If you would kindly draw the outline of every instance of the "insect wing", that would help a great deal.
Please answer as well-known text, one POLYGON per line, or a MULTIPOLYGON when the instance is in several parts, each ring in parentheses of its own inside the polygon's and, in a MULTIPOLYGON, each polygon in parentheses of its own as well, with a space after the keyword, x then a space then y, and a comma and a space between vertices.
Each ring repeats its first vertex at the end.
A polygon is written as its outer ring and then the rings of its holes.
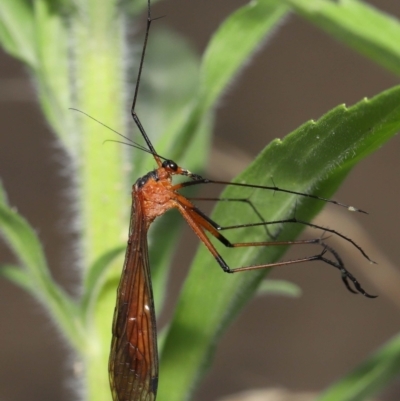
POLYGON ((129 238, 124 267, 118 289, 116 306, 114 314, 111 350, 109 364, 110 383, 114 401, 155 401, 158 381, 158 364, 155 313, 154 308, 150 274, 147 240, 147 225, 142 210, 140 193, 134 193, 129 238))

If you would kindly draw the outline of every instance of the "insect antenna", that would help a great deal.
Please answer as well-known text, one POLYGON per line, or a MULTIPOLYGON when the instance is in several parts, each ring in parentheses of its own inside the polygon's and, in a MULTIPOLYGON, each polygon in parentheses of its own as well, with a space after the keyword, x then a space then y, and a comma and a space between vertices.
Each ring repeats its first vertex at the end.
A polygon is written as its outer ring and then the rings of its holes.
POLYGON ((92 116, 85 112, 81 110, 74 108, 69 108, 70 110, 78 112, 84 115, 93 120, 99 124, 113 132, 126 140, 130 142, 131 143, 127 143, 122 141, 114 140, 110 139, 103 141, 103 144, 107 142, 111 142, 123 144, 143 151, 164 160, 168 159, 150 150, 146 147, 134 141, 130 138, 124 135, 107 125, 92 116))

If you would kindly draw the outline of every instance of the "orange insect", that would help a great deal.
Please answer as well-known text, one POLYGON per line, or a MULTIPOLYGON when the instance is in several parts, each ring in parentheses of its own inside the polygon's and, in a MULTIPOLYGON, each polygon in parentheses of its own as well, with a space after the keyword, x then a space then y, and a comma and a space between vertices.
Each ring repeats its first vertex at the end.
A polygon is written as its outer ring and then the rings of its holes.
MULTIPOLYGON (((242 243, 232 243, 219 232, 223 229, 256 226, 269 224, 264 222, 240 225, 232 227, 222 227, 206 216, 188 199, 178 192, 181 188, 202 184, 222 184, 283 192, 316 199, 346 207, 352 211, 365 212, 338 202, 316 196, 283 189, 275 186, 268 187, 255 185, 209 180, 180 167, 176 163, 157 154, 136 113, 135 108, 149 31, 152 20, 150 12, 150 0, 148 0, 148 15, 146 32, 134 97, 131 110, 131 114, 147 145, 147 148, 133 142, 129 145, 152 154, 158 167, 137 180, 132 189, 132 207, 128 242, 122 275, 118 290, 112 330, 113 335, 109 365, 110 384, 114 401, 155 401, 158 382, 158 366, 156 322, 150 273, 147 238, 147 232, 152 222, 171 208, 177 209, 195 233, 208 249, 225 272, 230 273, 268 268, 317 260, 322 261, 340 270, 344 284, 353 293, 360 293, 369 298, 376 297, 367 293, 345 267, 336 251, 325 243, 323 238, 291 241, 273 241, 242 243), (234 268, 229 267, 213 245, 206 232, 228 247, 273 246, 316 243, 322 247, 322 251, 316 255, 293 260, 234 268), (174 185, 171 178, 175 175, 183 175, 191 180, 174 185), (326 252, 330 254, 334 260, 325 257, 326 252), (349 281, 353 283, 355 290, 350 287, 349 281)), ((292 217, 279 223, 298 223, 324 230, 339 236, 351 243, 368 259, 372 262, 362 249, 351 239, 333 230, 324 228, 292 217)))

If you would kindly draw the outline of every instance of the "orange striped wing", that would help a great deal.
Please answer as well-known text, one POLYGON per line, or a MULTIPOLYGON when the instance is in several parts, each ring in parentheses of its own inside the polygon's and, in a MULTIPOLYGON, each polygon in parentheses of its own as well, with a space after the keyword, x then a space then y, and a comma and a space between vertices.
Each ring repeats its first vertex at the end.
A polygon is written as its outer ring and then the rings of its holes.
POLYGON ((147 226, 139 194, 134 192, 128 245, 126 253, 124 266, 117 294, 117 299, 113 322, 111 351, 109 362, 109 372, 111 388, 114 401, 154 401, 156 397, 158 378, 158 364, 155 313, 152 292, 147 241, 147 226))

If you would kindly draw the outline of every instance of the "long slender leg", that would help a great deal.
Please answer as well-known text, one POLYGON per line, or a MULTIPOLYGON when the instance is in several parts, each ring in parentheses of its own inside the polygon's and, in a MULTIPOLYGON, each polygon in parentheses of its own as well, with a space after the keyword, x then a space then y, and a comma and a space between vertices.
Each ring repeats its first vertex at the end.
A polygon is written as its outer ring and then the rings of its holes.
POLYGON ((340 270, 342 275, 342 279, 347 288, 352 292, 356 292, 349 286, 348 279, 352 282, 357 291, 367 297, 374 298, 375 296, 368 294, 361 286, 352 274, 348 272, 337 252, 332 248, 325 244, 321 238, 309 240, 256 242, 240 243, 232 243, 218 231, 211 219, 205 219, 203 213, 198 213, 198 209, 188 207, 192 204, 185 198, 177 193, 177 205, 178 209, 189 225, 199 238, 205 245, 224 271, 228 273, 233 273, 245 271, 264 269, 279 266, 296 264, 311 261, 319 260, 340 270), (207 236, 205 230, 226 246, 230 248, 260 246, 282 246, 293 245, 318 244, 323 247, 322 252, 313 256, 273 263, 260 264, 234 268, 230 268, 218 252, 207 236), (337 260, 333 261, 323 256, 328 252, 337 260))
MULTIPOLYGON (((299 224, 314 228, 336 235, 341 238, 350 243, 370 262, 376 264, 376 262, 371 259, 362 248, 361 246, 357 244, 354 240, 348 237, 333 229, 321 226, 298 219, 295 217, 287 219, 266 222, 250 223, 237 225, 227 226, 221 226, 202 213, 200 210, 194 207, 189 203, 186 207, 191 207, 196 213, 200 214, 210 223, 219 231, 222 231, 249 227, 264 226, 276 224, 283 224, 287 223, 292 224, 299 224)), ((207 198, 210 199, 219 199, 217 198, 207 198)), ((206 200, 206 198, 198 198, 201 199, 206 200)), ((185 198, 188 199, 196 199, 194 198, 185 198)), ((218 240, 219 238, 213 234, 218 240)), ((225 241, 227 239, 224 237, 225 241)))
POLYGON ((309 198, 314 199, 344 207, 353 212, 358 212, 368 214, 367 212, 358 208, 333 200, 321 197, 320 196, 293 191, 274 186, 265 186, 257 185, 242 183, 238 183, 215 180, 212 180, 204 178, 201 178, 194 181, 189 181, 178 184, 173 187, 175 191, 186 187, 203 184, 213 184, 234 186, 250 188, 268 190, 296 195, 309 198))
POLYGON ((299 224, 318 229, 336 235, 341 238, 350 243, 359 250, 362 255, 370 262, 376 264, 376 262, 371 259, 362 248, 361 246, 357 244, 354 240, 335 230, 330 228, 321 226, 298 219, 294 216, 293 218, 259 223, 251 223, 238 225, 226 226, 218 228, 221 231, 249 227, 278 224, 287 224, 285 223, 294 224, 299 224))
MULTIPOLYGON (((277 238, 278 234, 272 234, 269 229, 268 227, 268 223, 263 217, 254 204, 250 199, 246 198, 220 198, 216 197, 216 198, 194 197, 187 197, 187 199, 192 200, 202 201, 227 202, 235 202, 244 203, 248 205, 253 211, 262 223, 258 223, 261 225, 264 224, 266 233, 270 238, 275 240, 277 238)), ((221 227, 218 229, 226 229, 222 227, 221 227)))

